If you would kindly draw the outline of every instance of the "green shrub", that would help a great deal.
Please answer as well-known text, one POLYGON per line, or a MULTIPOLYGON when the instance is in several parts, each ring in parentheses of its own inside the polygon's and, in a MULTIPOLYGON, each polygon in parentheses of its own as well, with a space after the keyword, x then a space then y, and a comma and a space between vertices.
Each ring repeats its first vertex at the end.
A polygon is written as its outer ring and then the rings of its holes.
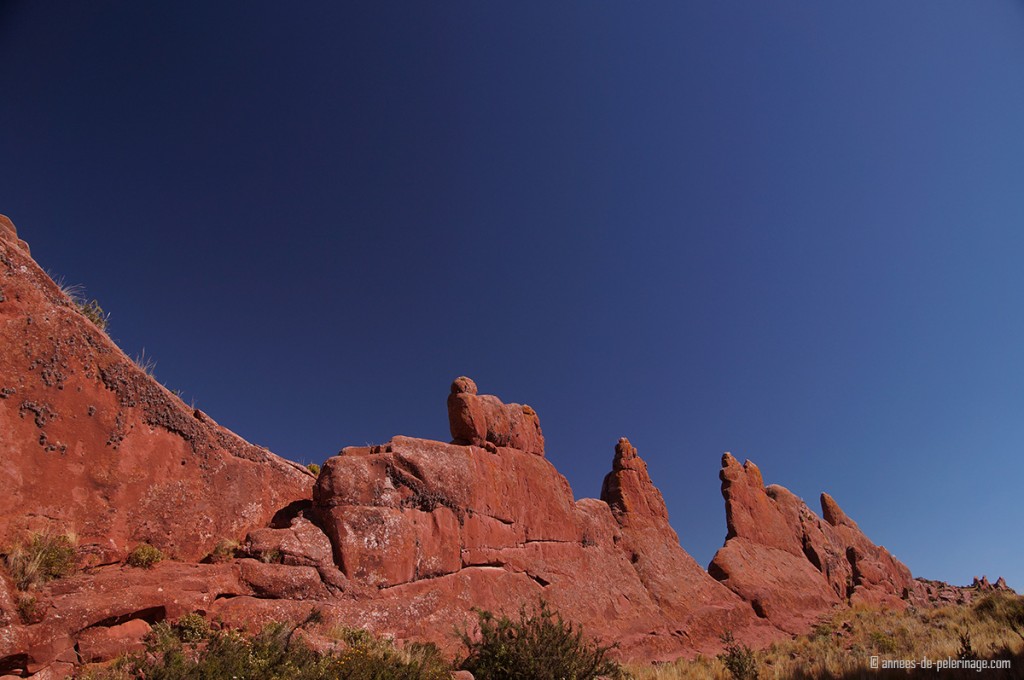
POLYGON ((309 463, 306 467, 314 476, 318 476, 320 471, 320 465, 313 463, 309 463))
POLYGON ((725 645, 725 649, 718 657, 735 680, 758 680, 758 670, 755 655, 751 648, 736 641, 731 632, 726 632, 720 639, 725 645))
POLYGON ((147 543, 141 543, 129 553, 126 561, 129 566, 149 569, 159 562, 165 559, 164 554, 157 548, 147 543))
POLYGON ((183 616, 176 621, 173 627, 174 632, 181 641, 187 643, 196 643, 206 639, 210 636, 211 632, 209 624, 203 616, 194 612, 183 616))
POLYGON ((504 616, 497 617, 489 611, 477 610, 479 631, 479 636, 472 636, 464 630, 461 634, 462 643, 468 648, 468 655, 461 665, 462 669, 470 671, 479 680, 560 680, 564 679, 589 680, 602 676, 616 678, 623 677, 620 667, 606 656, 611 649, 584 637, 582 628, 564 620, 542 600, 530 611, 522 607, 517 621, 504 616))
POLYGON ((54 535, 43 533, 32 533, 28 539, 8 548, 4 555, 4 564, 17 589, 25 591, 51 580, 71 575, 75 570, 75 551, 74 540, 66 535, 54 535))

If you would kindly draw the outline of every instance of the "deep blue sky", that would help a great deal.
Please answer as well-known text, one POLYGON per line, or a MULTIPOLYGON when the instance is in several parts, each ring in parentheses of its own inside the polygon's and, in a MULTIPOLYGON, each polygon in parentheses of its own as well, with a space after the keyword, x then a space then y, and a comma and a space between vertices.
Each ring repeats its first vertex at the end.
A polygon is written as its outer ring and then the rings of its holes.
POLYGON ((717 471, 722 450, 756 460, 768 481, 784 484, 816 508, 819 491, 828 490, 868 533, 921 575, 963 583, 984 572, 1024 589, 1024 110, 1024 4, 1006 1, 609 3, 271 3, 5 2, 0 10, 0 212, 10 215, 41 265, 96 297, 111 314, 111 334, 128 353, 152 356, 160 380, 248 439, 299 461, 321 461, 345 445, 384 441, 395 434, 447 439, 445 399, 451 378, 467 373, 486 391, 538 409, 552 459, 580 497, 597 496, 618 436, 630 436, 664 493, 682 544, 705 566, 726 535, 717 471))

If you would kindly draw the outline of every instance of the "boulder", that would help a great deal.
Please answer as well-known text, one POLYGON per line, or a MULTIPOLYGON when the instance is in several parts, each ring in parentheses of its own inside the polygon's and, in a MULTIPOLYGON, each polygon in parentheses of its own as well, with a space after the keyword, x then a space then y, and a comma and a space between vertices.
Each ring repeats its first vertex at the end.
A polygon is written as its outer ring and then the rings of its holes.
POLYGON ((478 395, 476 383, 468 377, 459 377, 452 384, 448 402, 449 421, 453 443, 486 447, 488 443, 495 447, 507 447, 538 455, 544 456, 544 440, 536 412, 527 405, 505 404, 493 395, 478 395))
POLYGON ((101 626, 87 629, 80 634, 77 641, 78 651, 82 663, 101 662, 117 658, 122 655, 142 650, 145 646, 144 637, 151 629, 150 624, 142 619, 132 619, 122 624, 107 627, 101 626))

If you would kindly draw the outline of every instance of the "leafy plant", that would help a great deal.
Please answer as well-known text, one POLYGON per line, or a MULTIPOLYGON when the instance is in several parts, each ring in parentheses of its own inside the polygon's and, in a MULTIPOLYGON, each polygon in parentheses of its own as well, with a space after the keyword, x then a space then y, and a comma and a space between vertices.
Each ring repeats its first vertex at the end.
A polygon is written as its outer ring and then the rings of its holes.
POLYGON ((611 649, 584 637, 582 628, 564 620, 541 599, 539 604, 529 611, 524 607, 520 609, 518 621, 504 616, 496 616, 489 611, 477 610, 479 633, 476 637, 465 631, 459 634, 469 654, 462 663, 461 668, 469 671, 479 680, 559 680, 566 678, 589 680, 600 677, 618 678, 623 676, 621 668, 607 657, 611 649))
POLYGON ((735 680, 758 680, 758 669, 756 660, 753 650, 749 647, 736 641, 730 630, 721 636, 721 640, 725 645, 724 651, 717 656, 735 680))
POLYGON ((129 554, 126 561, 129 566, 140 568, 150 569, 158 563, 165 559, 165 555, 157 548, 147 543, 143 543, 137 546, 129 554))
POLYGON ((314 476, 318 476, 320 471, 320 465, 313 463, 309 463, 306 467, 314 476))
POLYGON ((178 638, 183 642, 188 643, 196 643, 206 639, 211 635, 211 629, 209 624, 203 616, 198 613, 194 612, 183 616, 174 624, 173 629, 178 638))

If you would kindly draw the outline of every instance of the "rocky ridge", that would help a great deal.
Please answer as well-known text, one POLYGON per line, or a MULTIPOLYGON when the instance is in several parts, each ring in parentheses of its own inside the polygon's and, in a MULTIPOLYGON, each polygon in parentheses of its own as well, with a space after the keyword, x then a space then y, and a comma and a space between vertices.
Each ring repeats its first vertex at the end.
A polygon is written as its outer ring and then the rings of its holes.
POLYGON ((546 458, 539 418, 533 409, 479 393, 472 379, 457 378, 447 399, 451 444, 401 436, 377 447, 348 447, 324 463, 316 481, 305 469, 246 442, 182 402, 124 355, 37 266, 9 220, 0 216, 0 336, 6 349, 0 359, 0 481, 9 493, 0 499, 0 545, 9 545, 29 531, 77 534, 78 573, 34 588, 31 616, 18 603, 24 596, 0 569, 0 673, 54 678, 83 663, 107 659, 134 648, 153 623, 195 611, 230 625, 254 627, 271 620, 303 621, 314 609, 329 623, 363 627, 404 640, 429 640, 454 653, 453 627, 471 621, 474 606, 511 613, 541 597, 606 642, 616 642, 623 658, 653 660, 718 650, 723 632, 754 646, 808 629, 827 610, 861 602, 891 607, 958 601, 1004 585, 978 581, 972 589, 913 579, 905 566, 867 538, 830 497, 823 495, 820 518, 786 488, 765 485, 756 466, 724 455, 721 476, 728 526, 727 540, 706 571, 681 547, 662 498, 637 451, 625 438, 618 441, 599 499, 576 500, 568 483, 546 458), (128 549, 143 541, 174 557, 147 570, 123 564, 128 549))

